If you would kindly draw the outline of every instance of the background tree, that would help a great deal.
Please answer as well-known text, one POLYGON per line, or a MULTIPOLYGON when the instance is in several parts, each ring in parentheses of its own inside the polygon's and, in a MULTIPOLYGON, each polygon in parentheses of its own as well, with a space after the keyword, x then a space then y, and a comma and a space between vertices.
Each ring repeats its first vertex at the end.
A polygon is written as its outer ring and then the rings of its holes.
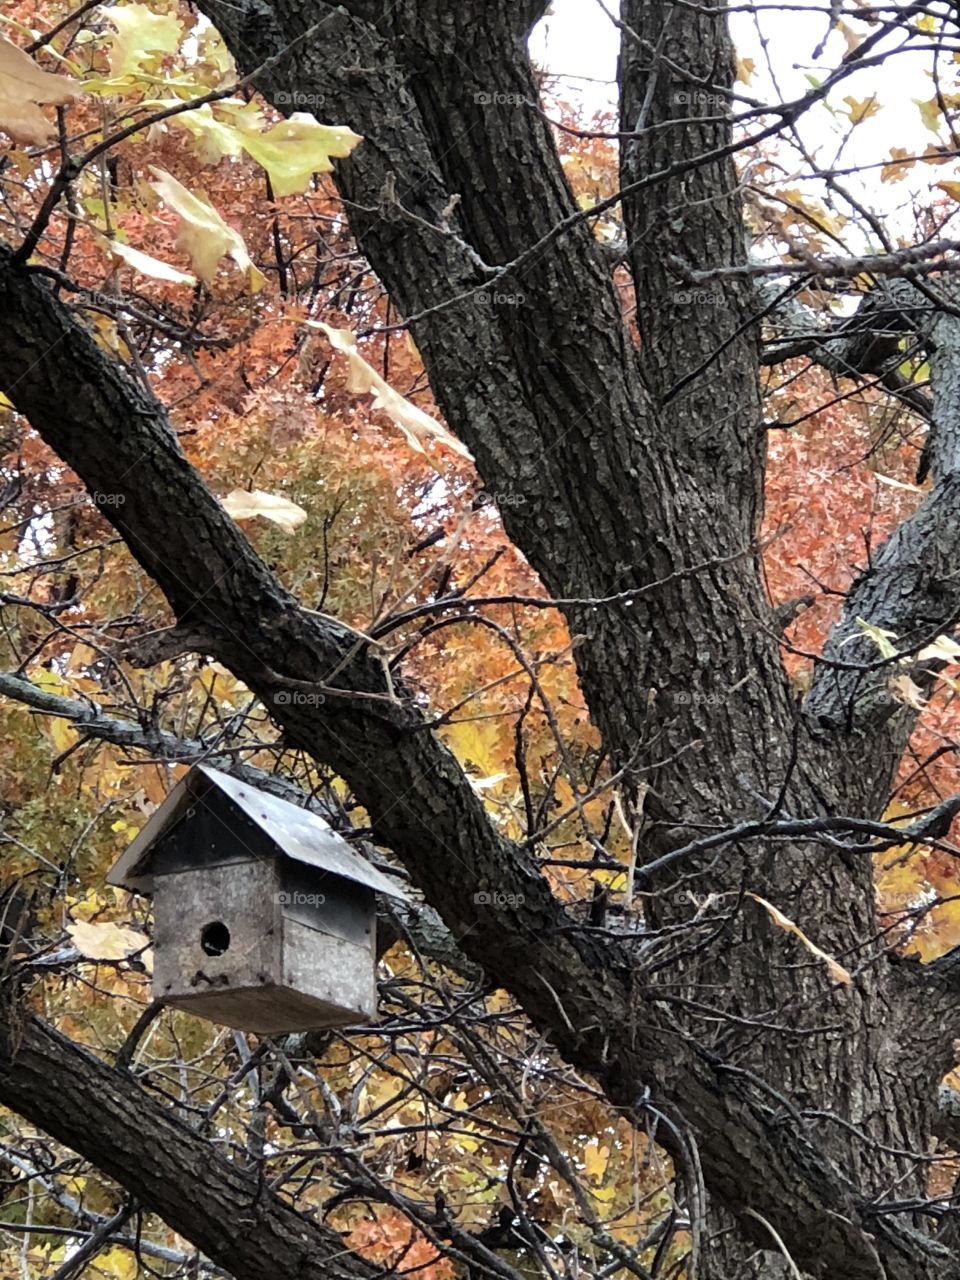
POLYGON ((678 0, 623 0, 618 118, 585 119, 527 53, 542 4, 217 0, 100 5, 21 0, 3 14, 0 293, 3 483, 3 991, 0 1073, 3 1265, 24 1275, 463 1276, 958 1277, 953 1200, 955 969, 956 662, 960 347, 954 282, 957 18, 944 6, 830 7, 796 19, 815 66, 793 98, 777 89, 788 68, 735 56, 724 7, 678 0), (415 892, 412 906, 382 916, 381 1023, 336 1034, 256 1041, 149 1003, 149 919, 143 903, 105 888, 104 871, 189 762, 204 759, 319 810, 415 892), (930 81, 912 129, 882 154, 865 146, 890 67, 930 81))

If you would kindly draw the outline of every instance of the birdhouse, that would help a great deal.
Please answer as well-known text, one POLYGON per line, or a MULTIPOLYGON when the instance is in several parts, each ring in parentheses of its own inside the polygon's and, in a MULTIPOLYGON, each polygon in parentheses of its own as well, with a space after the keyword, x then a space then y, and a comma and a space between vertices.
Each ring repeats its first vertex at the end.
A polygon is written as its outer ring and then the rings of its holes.
POLYGON ((196 766, 181 780, 110 871, 107 882, 154 897, 154 996, 163 1002, 233 1028, 275 1034, 359 1023, 373 1019, 376 1009, 375 895, 404 895, 317 815, 202 764, 196 766))

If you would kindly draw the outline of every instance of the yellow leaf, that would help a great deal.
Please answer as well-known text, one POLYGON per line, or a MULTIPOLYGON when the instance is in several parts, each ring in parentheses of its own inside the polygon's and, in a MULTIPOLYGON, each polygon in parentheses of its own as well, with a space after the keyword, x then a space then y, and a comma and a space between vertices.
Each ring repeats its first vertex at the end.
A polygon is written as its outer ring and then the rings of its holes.
POLYGON ((752 80, 755 68, 755 63, 753 59, 746 57, 742 58, 738 57, 736 63, 736 80, 748 85, 752 80))
MULTIPOLYGON (((877 625, 869 623, 859 616, 854 619, 858 627, 875 643, 883 658, 890 658, 895 656, 897 651, 891 641, 896 640, 896 633, 884 629, 877 625)), ((856 637, 850 636, 841 643, 845 644, 856 637)))
POLYGON ((921 650, 917 656, 920 661, 931 659, 952 663, 960 662, 960 644, 949 636, 944 634, 937 637, 932 643, 921 650))
POLYGON ((502 759, 499 727, 491 720, 468 720, 455 722, 447 727, 444 734, 445 739, 462 763, 483 777, 495 774, 502 759))
POLYGON ((336 350, 346 355, 349 362, 349 374, 348 389, 355 394, 372 394, 374 408, 384 410, 390 418, 402 431, 411 447, 418 452, 425 453, 424 442, 429 439, 436 440, 464 458, 471 458, 470 451, 441 424, 395 391, 357 351, 355 335, 350 330, 335 329, 319 321, 303 321, 307 326, 323 332, 336 350))
POLYGON ((113 922, 96 923, 79 921, 67 925, 67 931, 78 951, 88 959, 105 960, 120 960, 136 952, 141 952, 148 944, 148 939, 138 931, 113 922))
POLYGON ((112 257, 114 266, 124 263, 144 275, 168 282, 192 285, 196 284, 196 278, 142 252, 118 240, 109 240, 104 237, 98 237, 100 244, 105 247, 112 257))
POLYGON ((955 201, 960 202, 960 182, 944 180, 936 183, 935 185, 946 193, 955 201))
POLYGON ((42 104, 63 105, 77 97, 81 91, 79 82, 70 77, 45 73, 22 49, 0 36, 0 130, 16 142, 38 145, 45 143, 55 136, 55 131, 40 109, 42 104))
POLYGON ((127 345, 120 332, 116 321, 112 318, 99 312, 93 312, 88 315, 87 322, 92 329, 94 340, 104 350, 113 354, 120 354, 124 359, 128 359, 130 354, 127 345))
POLYGON ((240 233, 227 225, 204 194, 191 192, 169 173, 154 166, 149 166, 156 179, 150 184, 172 211, 181 219, 177 243, 190 257, 197 274, 206 282, 212 282, 222 257, 229 257, 247 274, 251 292, 258 292, 266 282, 265 278, 252 262, 240 233))
POLYGON ((881 107, 875 96, 859 100, 847 95, 843 100, 847 104, 849 109, 847 113, 852 124, 857 124, 872 117, 880 111, 881 107))
MULTIPOLYGON (((96 649, 82 642, 78 642, 72 650, 64 670, 67 675, 74 676, 82 673, 99 660, 100 655, 96 649)), ((70 682, 75 685, 75 681, 70 682)))
POLYGON ((920 688, 908 675, 902 674, 892 678, 888 682, 888 687, 895 698, 902 703, 917 710, 923 710, 926 705, 926 701, 920 688))
POLYGON ((862 41, 862 38, 855 32, 842 20, 838 20, 834 25, 834 29, 839 31, 845 41, 848 53, 853 53, 862 41))
POLYGON ((172 15, 155 13, 145 5, 136 3, 110 8, 106 15, 118 32, 110 47, 109 62, 111 74, 116 77, 139 73, 149 61, 155 63, 158 55, 175 53, 179 48, 182 35, 182 23, 172 15))
POLYGON ((314 174, 332 171, 331 157, 339 159, 350 154, 363 139, 346 126, 328 126, 320 123, 310 114, 297 112, 267 129, 261 112, 256 104, 227 99, 218 103, 214 109, 209 104, 171 119, 172 125, 190 130, 199 140, 201 158, 211 164, 223 157, 235 157, 246 151, 269 175, 274 194, 278 197, 306 192, 314 174))
POLYGON ((606 1146, 601 1146, 599 1140, 594 1137, 584 1146, 582 1153, 582 1157, 586 1174, 590 1180, 596 1183, 602 1183, 605 1175, 610 1156, 610 1148, 606 1146))
POLYGON ((305 192, 309 187, 313 174, 332 172, 331 157, 342 158, 350 155, 363 138, 346 126, 329 126, 321 124, 309 113, 295 112, 266 131, 262 129, 262 118, 259 111, 225 102, 220 105, 226 115, 234 117, 240 146, 268 172, 274 193, 278 197, 305 192))
POLYGON ((259 516, 270 520, 288 534, 294 533, 307 519, 307 513, 303 508, 281 496, 270 494, 260 490, 246 491, 237 488, 222 500, 222 506, 234 520, 250 519, 259 516))
POLYGON ((918 99, 913 100, 920 112, 923 123, 927 129, 939 136, 939 129, 941 112, 939 101, 935 98, 925 101, 918 99))
POLYGON ((114 1246, 101 1252, 97 1255, 94 1263, 90 1264, 93 1272, 107 1278, 107 1280, 136 1280, 140 1272, 135 1254, 120 1246, 114 1246))
POLYGON ((58 753, 62 755, 77 743, 77 736, 69 721, 62 718, 58 717, 50 719, 50 736, 58 753))
MULTIPOLYGON (((189 130, 198 139, 198 154, 206 164, 215 164, 224 157, 235 157, 242 154, 238 130, 232 125, 223 122, 215 115, 210 104, 205 105, 171 118, 169 125, 189 130)), ((156 107, 168 105, 160 99, 149 104, 156 107)))
POLYGON ((834 959, 820 948, 792 921, 765 899, 749 891, 746 895, 763 907, 777 926, 798 938, 807 949, 825 964, 834 981, 846 985, 852 985, 853 979, 849 972, 834 959))

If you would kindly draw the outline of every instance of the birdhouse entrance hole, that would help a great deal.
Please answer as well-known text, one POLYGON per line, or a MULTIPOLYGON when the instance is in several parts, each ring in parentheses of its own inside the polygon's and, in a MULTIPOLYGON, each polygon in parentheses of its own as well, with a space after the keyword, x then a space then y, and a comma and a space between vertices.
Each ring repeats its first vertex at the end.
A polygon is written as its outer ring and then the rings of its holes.
POLYGON ((231 939, 230 932, 226 925, 220 921, 213 921, 204 926, 201 933, 201 947, 205 954, 212 956, 221 956, 229 949, 231 939))

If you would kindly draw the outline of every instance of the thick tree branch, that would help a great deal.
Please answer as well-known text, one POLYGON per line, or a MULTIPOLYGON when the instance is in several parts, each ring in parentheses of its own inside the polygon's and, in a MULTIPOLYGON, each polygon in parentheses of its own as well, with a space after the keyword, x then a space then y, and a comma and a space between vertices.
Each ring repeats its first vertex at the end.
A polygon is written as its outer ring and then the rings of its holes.
POLYGON ((361 1280, 379 1273, 350 1252, 337 1234, 296 1212, 250 1175, 216 1152, 209 1143, 146 1093, 135 1078, 106 1064, 44 1024, 5 1005, 0 1025, 0 1100, 107 1173, 238 1280, 259 1280, 276 1273, 302 1280, 361 1280))
POLYGON ((878 650, 856 619, 894 633, 898 650, 909 650, 926 637, 954 630, 960 620, 960 588, 955 569, 960 549, 960 318, 936 307, 937 297, 903 280, 890 291, 889 324, 913 323, 929 354, 933 400, 933 413, 926 451, 936 484, 919 509, 895 531, 848 593, 841 618, 831 632, 804 709, 820 728, 847 733, 856 730, 890 735, 892 745, 902 743, 916 715, 891 695, 889 681, 904 669, 877 667, 878 650))

